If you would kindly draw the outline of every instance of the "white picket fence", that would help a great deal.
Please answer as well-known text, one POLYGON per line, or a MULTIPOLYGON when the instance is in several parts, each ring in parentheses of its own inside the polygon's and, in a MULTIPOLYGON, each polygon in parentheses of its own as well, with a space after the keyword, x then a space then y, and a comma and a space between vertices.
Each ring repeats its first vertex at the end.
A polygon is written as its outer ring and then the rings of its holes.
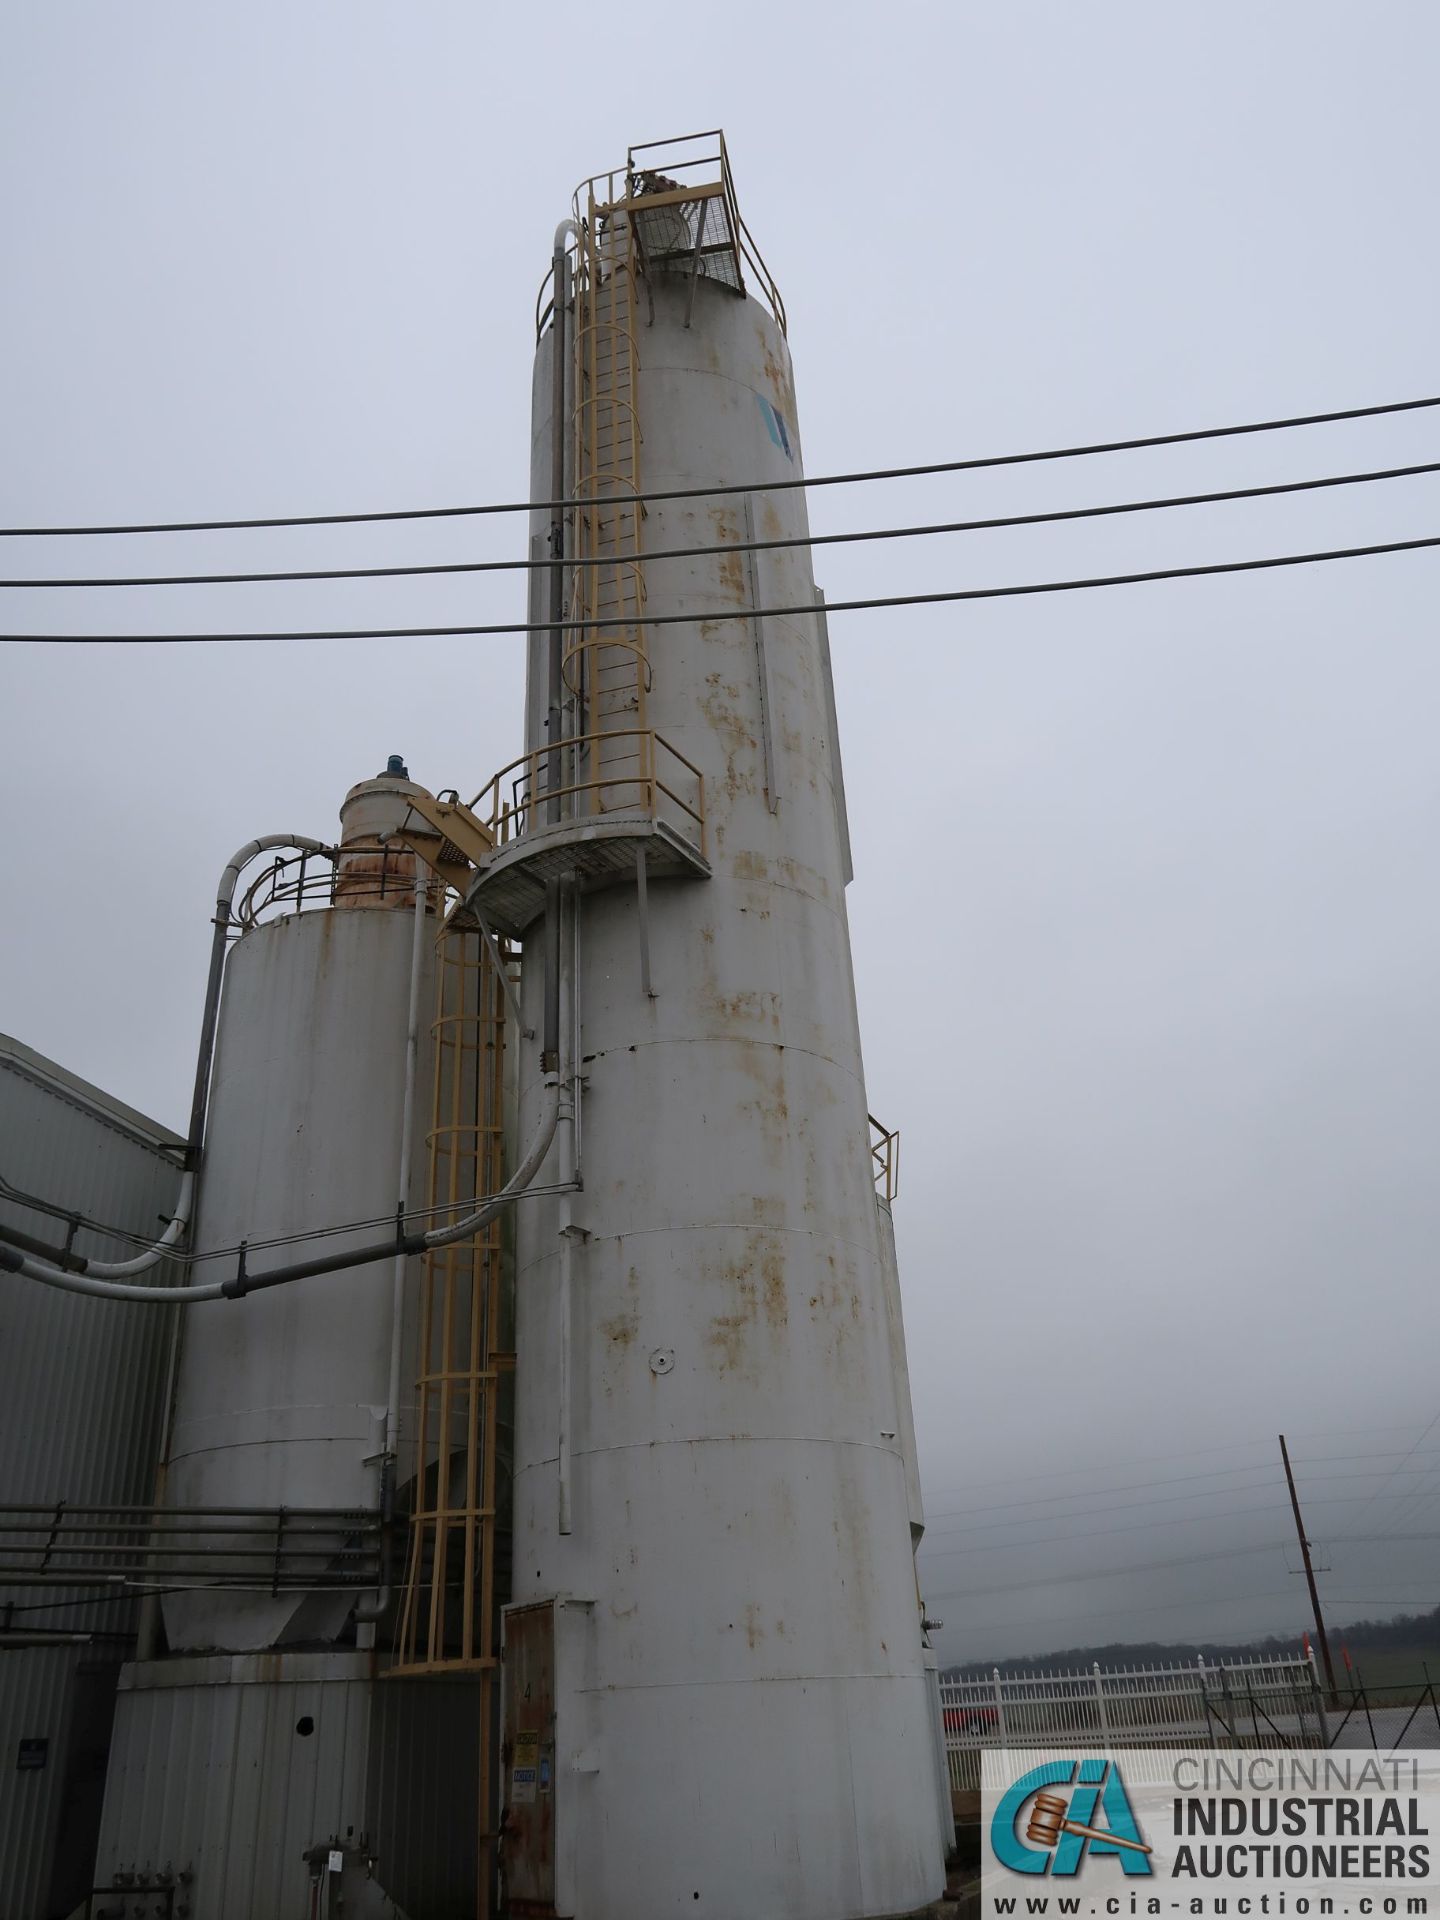
POLYGON ((1261 1746, 1287 1744, 1324 1744, 1325 1726, 1312 1662, 1300 1657, 1217 1664, 1198 1659, 1193 1665, 1032 1673, 1003 1673, 998 1667, 985 1676, 941 1678, 942 1712, 952 1787, 962 1790, 979 1788, 980 1754, 985 1747, 1261 1746))

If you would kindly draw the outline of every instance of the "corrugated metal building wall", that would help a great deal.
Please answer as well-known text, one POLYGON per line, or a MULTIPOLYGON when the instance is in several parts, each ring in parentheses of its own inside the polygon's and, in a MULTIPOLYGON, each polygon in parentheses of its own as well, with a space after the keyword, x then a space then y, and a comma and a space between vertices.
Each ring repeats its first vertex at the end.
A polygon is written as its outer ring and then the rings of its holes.
MULTIPOLYGON (((135 1604, 71 1589, 0 1588, 0 1914, 7 1920, 49 1920, 68 1911, 89 1887, 118 1668, 135 1628, 135 1604), (24 1628, 95 1635, 88 1644, 33 1648, 3 1644, 24 1628)), ((0 1503, 146 1504, 153 1496, 166 1362, 174 1315, 171 1310, 82 1298, 8 1276, 0 1290, 0 1503)), ((16 1189, 135 1235, 158 1234, 178 1192, 181 1139, 16 1041, 0 1034, 0 1219, 32 1235, 63 1243, 66 1225, 13 1199, 16 1189)), ((124 1239, 82 1228, 73 1242, 78 1252, 121 1259, 135 1250, 124 1239)))
POLYGON ((187 1897, 202 1920, 292 1914, 306 1898, 306 1854, 315 1844, 367 1845, 377 1857, 375 1881, 411 1920, 466 1920, 475 1913, 478 1687, 474 1677, 379 1680, 370 1654, 329 1650, 184 1657, 128 1667, 122 1677, 97 1879, 106 1886, 166 1869, 191 1874, 187 1897))

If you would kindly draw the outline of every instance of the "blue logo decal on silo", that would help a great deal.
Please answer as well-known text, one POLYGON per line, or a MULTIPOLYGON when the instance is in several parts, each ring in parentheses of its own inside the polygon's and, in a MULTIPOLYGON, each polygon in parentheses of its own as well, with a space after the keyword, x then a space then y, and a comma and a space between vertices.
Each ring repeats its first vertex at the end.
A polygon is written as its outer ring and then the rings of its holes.
POLYGON ((788 431, 784 418, 763 396, 757 395, 757 402, 766 421, 768 432, 774 444, 781 448, 787 459, 793 461, 794 455, 788 431))

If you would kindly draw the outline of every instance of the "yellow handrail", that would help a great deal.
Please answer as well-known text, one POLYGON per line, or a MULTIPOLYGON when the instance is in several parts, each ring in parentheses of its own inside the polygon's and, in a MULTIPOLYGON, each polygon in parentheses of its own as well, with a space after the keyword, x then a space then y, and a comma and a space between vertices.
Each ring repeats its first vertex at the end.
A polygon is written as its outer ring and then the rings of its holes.
POLYGON ((497 771, 476 796, 471 807, 493 833, 498 847, 506 845, 537 829, 536 811, 558 801, 564 819, 606 812, 605 797, 628 789, 637 795, 633 803, 610 801, 612 810, 631 803, 659 821, 661 799, 668 800, 695 829, 699 852, 706 854, 706 826, 703 773, 686 756, 650 728, 601 729, 563 740, 558 747, 536 746, 497 771), (615 745, 623 740, 636 742, 634 750, 615 765, 615 745), (693 797, 687 797, 670 762, 694 782, 693 797), (585 762, 596 760, 602 747, 610 757, 604 769, 586 769, 585 762))

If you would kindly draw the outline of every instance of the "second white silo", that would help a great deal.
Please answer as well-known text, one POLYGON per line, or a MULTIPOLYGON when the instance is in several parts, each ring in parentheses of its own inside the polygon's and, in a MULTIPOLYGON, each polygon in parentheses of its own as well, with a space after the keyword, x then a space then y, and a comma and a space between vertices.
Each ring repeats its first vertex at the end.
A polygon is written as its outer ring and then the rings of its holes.
MULTIPOLYGON (((333 1223, 368 1222, 323 1242, 324 1253, 374 1244, 397 1197, 412 968, 420 964, 419 1005, 428 1013, 433 997, 433 926, 416 945, 413 856, 375 843, 405 820, 411 783, 392 773, 361 783, 346 797, 332 906, 267 915, 240 935, 227 958, 211 1091, 196 1243, 201 1255, 247 1242, 246 1269, 254 1278, 305 1253, 309 1243, 283 1240, 333 1223)), ((166 1472, 166 1503, 180 1509, 378 1509, 396 1306, 390 1265, 376 1263, 186 1311, 166 1472)), ((269 1594, 196 1589, 166 1596, 163 1609, 171 1649, 255 1650, 294 1640, 324 1641, 336 1635, 357 1596, 269 1594)), ((400 1378, 412 1399, 415 1271, 411 1262, 400 1378)), ((414 1128, 412 1190, 423 1191, 424 1128, 414 1128)), ((204 1278, 222 1278, 237 1269, 238 1254, 201 1267, 204 1278)), ((316 1543, 334 1552, 345 1542, 339 1534, 316 1543)), ((418 1070, 428 1071, 430 1049, 419 1049, 418 1070)))
MULTIPOLYGON (((683 254, 640 261, 625 292, 626 223, 646 208, 589 209, 590 281, 575 315, 567 483, 578 493, 746 486, 751 492, 576 514, 568 550, 614 561, 568 604, 593 618, 644 609, 605 649, 566 643, 569 729, 608 735, 569 753, 568 821, 552 822, 534 790, 546 780, 547 637, 531 646, 528 794, 476 896, 514 926, 536 911, 546 878, 576 895, 562 922, 559 1073, 581 1093, 580 1192, 523 1202, 517 1212, 517 1416, 514 1577, 506 1651, 507 1876, 515 1911, 625 1920, 692 1912, 728 1920, 819 1920, 908 1913, 941 1891, 943 1846, 907 1498, 908 1390, 888 1320, 845 906, 847 858, 826 642, 806 548, 725 553, 724 545, 805 534, 801 465, 794 387, 777 304, 736 291, 720 228, 735 233, 725 192, 692 205, 683 254), (659 813, 646 889, 636 887, 627 819, 659 813), (660 561, 645 552, 718 545, 720 554, 660 561)), ((539 919, 529 919, 521 1137, 538 1123, 545 1077, 539 919)), ((553 341, 544 337, 536 364, 532 497, 552 494, 553 341)))

